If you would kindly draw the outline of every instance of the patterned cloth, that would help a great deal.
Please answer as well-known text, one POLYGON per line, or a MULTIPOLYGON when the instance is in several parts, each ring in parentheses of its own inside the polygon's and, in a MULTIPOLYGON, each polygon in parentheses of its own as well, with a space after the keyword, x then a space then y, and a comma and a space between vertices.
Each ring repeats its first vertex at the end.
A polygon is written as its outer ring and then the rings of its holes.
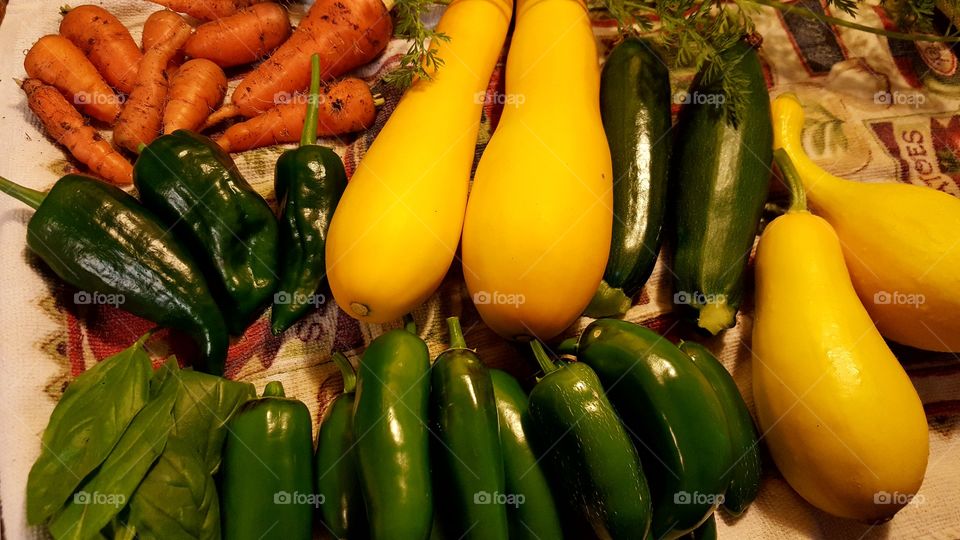
MULTIPOLYGON (((763 8, 755 17, 764 41, 762 56, 772 96, 787 91, 797 93, 806 110, 805 147, 814 159, 835 174, 868 181, 900 181, 930 186, 960 196, 960 103, 958 57, 949 46, 898 41, 819 23, 788 13, 763 8)), ((25 227, 31 212, 5 196, 0 199, 0 264, 5 283, 0 288, 0 374, 0 429, 5 443, 0 468, 3 534, 11 539, 42 537, 42 532, 25 525, 24 497, 27 472, 39 451, 41 432, 66 383, 89 366, 128 345, 153 325, 110 306, 77 305, 74 290, 65 286, 25 248, 25 227)), ((737 521, 723 514, 719 524, 721 538, 960 538, 960 464, 956 447, 960 369, 956 355, 930 353, 894 347, 922 396, 931 426, 931 460, 921 494, 889 523, 873 527, 834 518, 806 504, 782 479, 768 459, 762 492, 754 506, 737 521)), ((318 421, 330 399, 340 391, 341 380, 330 359, 333 351, 343 351, 356 363, 365 345, 389 327, 360 325, 328 301, 278 339, 270 335, 267 315, 261 318, 231 348, 226 376, 252 381, 261 389, 268 380, 281 379, 288 394, 304 401, 318 421)), ((12 79, 23 78, 22 55, 40 35, 57 32, 60 0, 13 0, 0 27, 0 50, 8 51, 0 61, 0 111, 8 137, 0 162, 1 175, 42 190, 75 166, 44 134, 12 79)), ((532 385, 536 367, 523 348, 501 340, 483 325, 467 294, 457 260, 440 290, 413 314, 434 355, 445 349, 445 316, 460 316, 469 345, 478 349, 486 364, 513 372, 526 386, 532 385)), ((674 312, 669 272, 661 261, 627 319, 645 324, 673 339, 696 339, 712 349, 733 374, 749 405, 753 403, 750 382, 750 294, 734 328, 716 338, 706 338, 674 312)), ((398 92, 376 83, 383 72, 394 65, 407 44, 395 40, 379 60, 357 72, 387 98, 374 129, 359 136, 327 141, 342 155, 349 175, 399 99, 398 92)), ((236 159, 247 179, 272 202, 272 168, 281 147, 247 152, 236 159)), ((153 5, 139 0, 105 0, 101 2, 131 28, 136 39, 153 5)), ((478 159, 500 117, 499 99, 487 99, 476 154, 478 159)), ((879 8, 864 8, 858 22, 888 29, 892 25, 879 8)), ((673 69, 673 90, 681 96, 694 73, 688 68, 673 69)), ((616 30, 609 20, 594 23, 604 50, 608 50, 616 30)), ((161 337, 150 344, 157 357, 177 348, 161 337)), ((502 61, 492 78, 488 92, 503 93, 502 61)), ((823 13, 819 1, 801 0, 796 3, 823 13)), ((582 319, 562 337, 574 335, 590 321, 582 319)), ((294 4, 295 17, 303 13, 305 6, 294 4)))

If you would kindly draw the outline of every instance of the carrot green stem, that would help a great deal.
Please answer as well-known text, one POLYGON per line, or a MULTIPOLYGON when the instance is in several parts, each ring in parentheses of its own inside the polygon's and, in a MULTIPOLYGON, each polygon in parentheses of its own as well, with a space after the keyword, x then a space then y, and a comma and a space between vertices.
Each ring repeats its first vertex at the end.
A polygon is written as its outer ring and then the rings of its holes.
POLYGON ((270 381, 265 387, 262 394, 262 397, 285 397, 284 387, 280 381, 270 381))
POLYGON ((339 352, 333 354, 332 359, 339 369, 343 380, 343 394, 352 393, 355 391, 357 378, 356 373, 352 365, 346 357, 346 356, 339 352))
POLYGON ((448 328, 450 336, 450 349, 463 349, 467 348, 460 323, 458 317, 449 317, 447 320, 448 328))
POLYGON ((807 211, 807 206, 805 193, 799 173, 784 149, 781 148, 774 151, 774 158, 778 166, 786 181, 791 193, 791 202, 788 212, 807 211))
POLYGON ((404 329, 409 332, 413 334, 417 334, 417 329, 416 324, 411 314, 407 314, 403 316, 403 321, 404 329))
POLYGON ((320 63, 319 54, 314 54, 311 58, 311 78, 307 109, 303 128, 300 141, 300 146, 312 145, 316 144, 317 136, 318 113, 319 101, 320 75, 320 63))
POLYGON ((26 204, 32 208, 37 209, 43 201, 46 195, 39 191, 16 184, 5 178, 0 177, 0 192, 5 193, 26 204))
POLYGON ((536 359, 545 375, 550 373, 558 369, 558 367, 554 361, 550 357, 539 340, 535 339, 531 341, 531 348, 536 359))

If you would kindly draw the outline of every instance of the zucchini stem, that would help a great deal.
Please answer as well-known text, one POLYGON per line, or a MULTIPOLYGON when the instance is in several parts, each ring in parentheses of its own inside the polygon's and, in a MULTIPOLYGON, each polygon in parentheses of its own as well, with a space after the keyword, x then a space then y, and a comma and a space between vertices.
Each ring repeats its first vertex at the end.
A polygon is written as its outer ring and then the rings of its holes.
POLYGON ((9 195, 29 206, 34 209, 38 208, 45 198, 46 194, 36 190, 22 186, 0 176, 0 191, 9 195))
POLYGON ((778 166, 784 178, 791 193, 791 203, 788 212, 800 212, 807 211, 807 205, 805 193, 799 173, 794 165, 787 152, 782 148, 774 151, 774 159, 778 166))
POLYGON ((317 138, 318 111, 319 103, 320 71, 320 65, 319 54, 313 54, 311 58, 311 78, 307 109, 304 124, 301 135, 300 146, 315 145, 317 138))
POLYGON ((546 375, 558 369, 557 365, 550 357, 539 340, 535 339, 531 341, 531 346, 534 356, 544 373, 546 375))
POLYGON ((346 394, 355 392, 357 378, 356 373, 352 365, 346 357, 340 351, 333 354, 332 359, 340 371, 343 382, 343 393, 346 394))
POLYGON ((262 394, 262 397, 285 397, 284 387, 280 381, 270 381, 265 387, 262 394))
POLYGON ((447 322, 450 338, 450 349, 466 349, 466 343, 458 317, 447 317, 447 322))

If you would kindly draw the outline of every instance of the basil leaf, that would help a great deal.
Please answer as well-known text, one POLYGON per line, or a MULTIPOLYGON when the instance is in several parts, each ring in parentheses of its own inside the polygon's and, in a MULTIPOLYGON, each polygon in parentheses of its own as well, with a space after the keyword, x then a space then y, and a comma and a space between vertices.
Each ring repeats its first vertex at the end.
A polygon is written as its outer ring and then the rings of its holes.
POLYGON ((126 350, 104 360, 78 376, 67 388, 52 414, 43 435, 41 454, 30 470, 27 485, 27 516, 31 525, 45 521, 58 512, 85 478, 104 461, 132 420, 147 402, 151 367, 150 359, 143 347, 146 335, 126 350))
POLYGON ((119 513, 162 452, 173 424, 172 409, 179 392, 176 376, 171 376, 169 364, 160 369, 151 382, 152 398, 136 416, 101 466, 91 478, 85 482, 63 510, 51 523, 49 529, 55 539, 85 540, 99 535, 101 530, 119 513))
POLYGON ((186 442, 170 439, 160 458, 134 493, 129 505, 129 524, 137 531, 139 540, 179 540, 220 540, 220 524, 219 505, 215 483, 202 460, 186 442))

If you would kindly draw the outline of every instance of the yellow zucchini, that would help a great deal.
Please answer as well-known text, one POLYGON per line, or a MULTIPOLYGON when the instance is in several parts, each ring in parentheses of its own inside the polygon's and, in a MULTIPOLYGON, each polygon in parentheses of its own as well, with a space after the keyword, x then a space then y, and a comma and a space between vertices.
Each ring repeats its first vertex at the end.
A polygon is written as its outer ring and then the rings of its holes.
POLYGON ((432 79, 416 81, 404 96, 359 164, 340 201, 329 230, 326 248, 327 271, 331 290, 339 306, 350 315, 365 322, 381 323, 398 318, 426 300, 438 287, 451 264, 459 242, 481 114, 482 97, 502 47, 511 16, 512 0, 454 0, 445 11, 436 29, 451 39, 432 44, 445 64, 432 72, 432 79))
POLYGON ((612 226, 612 183, 611 158, 600 117, 599 100, 600 73, 596 44, 585 5, 577 0, 519 0, 506 71, 506 99, 517 106, 507 106, 478 166, 467 210, 462 240, 463 274, 478 310, 488 326, 504 337, 551 339, 576 320, 598 288, 608 256, 612 226))

